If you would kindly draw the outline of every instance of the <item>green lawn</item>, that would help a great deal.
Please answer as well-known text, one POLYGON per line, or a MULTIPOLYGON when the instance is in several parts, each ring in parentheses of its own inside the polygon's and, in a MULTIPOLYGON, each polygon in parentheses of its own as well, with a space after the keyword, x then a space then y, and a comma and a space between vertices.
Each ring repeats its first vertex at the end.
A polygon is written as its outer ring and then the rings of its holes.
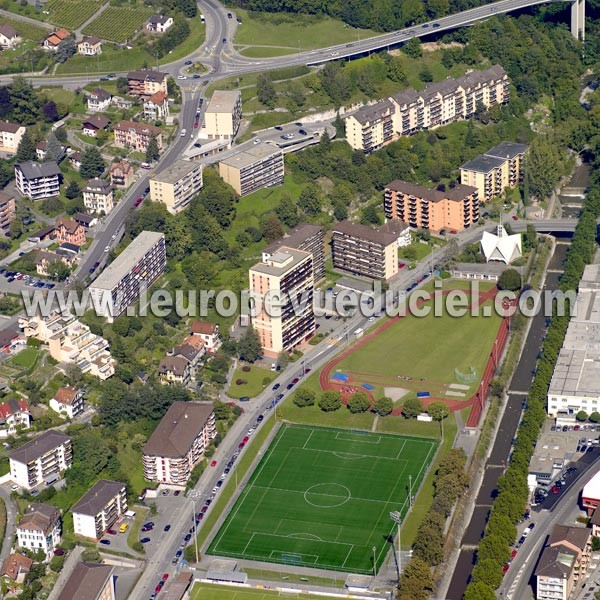
MULTIPOLYGON (((261 13, 251 12, 236 8, 235 12, 237 16, 242 18, 243 24, 238 26, 234 39, 235 45, 281 46, 281 55, 291 52, 286 47, 294 52, 323 47, 325 39, 328 45, 340 44, 374 36, 378 33, 370 30, 359 30, 349 26, 340 21, 324 16, 278 13, 261 13)), ((251 53, 247 56, 258 56, 251 53)), ((241 52, 246 55, 246 50, 241 52)))
POLYGON ((139 541, 139 537, 140 529, 148 513, 148 509, 144 509, 136 508, 136 515, 133 521, 130 525, 127 536, 127 543, 129 547, 133 550, 133 545, 139 541))
POLYGON ((116 7, 112 6, 107 9, 93 21, 84 29, 83 33, 87 35, 95 35, 99 37, 121 43, 129 40, 137 30, 141 29, 146 20, 153 14, 154 10, 151 8, 140 6, 134 8, 124 7, 116 7))
POLYGON ((231 384, 226 394, 232 398, 240 398, 246 396, 251 398, 256 396, 262 392, 269 383, 275 379, 276 373, 272 372, 268 369, 264 369, 253 366, 246 372, 242 370, 242 367, 238 367, 235 371, 232 378, 231 384), (236 384, 236 380, 243 380, 247 383, 240 385, 236 384), (265 384, 263 380, 269 380, 265 384))
POLYGON ((44 28, 28 22, 9 18, 3 15, 0 15, 0 25, 10 25, 18 32, 20 36, 26 40, 40 41, 51 31, 44 28))
MULTIPOLYGON (((275 598, 281 598, 280 593, 275 591, 266 591, 258 589, 250 589, 201 583, 196 583, 192 591, 191 600, 271 600, 275 598)), ((319 594, 318 598, 326 600, 333 600, 333 596, 326 596, 319 594)))
POLYGON ((298 49, 290 48, 285 48, 269 46, 248 46, 250 47, 236 45, 236 48, 241 55, 253 58, 265 58, 276 57, 296 53, 298 49))
POLYGON ((11 363, 16 366, 22 368, 26 370, 32 368, 36 361, 38 356, 38 349, 30 347, 21 351, 10 359, 11 363))
POLYGON ((370 574, 373 569, 373 547, 378 568, 389 550, 388 538, 395 528, 389 517, 390 511, 400 511, 404 516, 408 509, 409 480, 414 494, 421 484, 438 444, 437 440, 295 425, 283 425, 208 550, 210 554, 370 574))

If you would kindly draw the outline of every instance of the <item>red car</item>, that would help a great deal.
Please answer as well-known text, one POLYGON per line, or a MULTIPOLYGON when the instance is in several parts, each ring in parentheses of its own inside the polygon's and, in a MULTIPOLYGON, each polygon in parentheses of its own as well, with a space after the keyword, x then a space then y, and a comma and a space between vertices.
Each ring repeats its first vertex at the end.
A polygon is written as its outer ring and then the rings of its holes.
POLYGON ((248 442, 249 438, 249 436, 245 436, 242 441, 243 444, 246 444, 248 442))
POLYGON ((553 494, 558 494, 559 492, 559 490, 557 486, 555 485, 553 486, 552 486, 551 490, 553 494))
POLYGON ((518 216, 514 215, 513 214, 512 218, 515 222, 516 221, 518 220, 518 216))
POLYGON ((196 121, 194 123, 194 128, 198 128, 199 123, 200 122, 196 121))
POLYGON ((143 202, 143 198, 139 198, 135 201, 134 206, 137 207, 143 202))
POLYGON ((215 460, 213 460, 210 465, 211 467, 215 467, 217 465, 217 461, 215 460))
POLYGON ((168 573, 164 573, 162 577, 162 581, 165 582, 168 580, 169 576, 169 574, 168 573))
POLYGON ((506 574, 510 566, 509 562, 508 564, 507 562, 503 567, 503 574, 506 574))
POLYGON ((517 552, 519 552, 515 549, 514 549, 511 554, 511 560, 513 559, 517 556, 517 552))
POLYGON ((401 269, 405 267, 406 265, 405 263, 399 262, 398 264, 398 268, 401 269))
POLYGON ((117 535, 117 531, 112 529, 108 529, 107 532, 108 534, 113 535, 117 535))

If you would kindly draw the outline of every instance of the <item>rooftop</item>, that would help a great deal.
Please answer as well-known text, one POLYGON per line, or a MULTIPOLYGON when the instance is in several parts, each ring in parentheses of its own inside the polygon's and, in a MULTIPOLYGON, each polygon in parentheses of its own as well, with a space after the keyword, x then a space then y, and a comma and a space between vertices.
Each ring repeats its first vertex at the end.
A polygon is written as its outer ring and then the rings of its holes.
POLYGON ((324 229, 320 226, 308 223, 304 223, 299 225, 293 230, 280 239, 273 242, 264 248, 262 252, 268 254, 273 252, 283 245, 294 248, 298 248, 300 246, 308 239, 320 234, 324 234, 324 229))
POLYGON ((95 517, 113 498, 125 490, 126 484, 114 481, 102 479, 97 482, 79 501, 76 505, 72 507, 71 512, 95 517))
POLYGON ((391 101, 387 99, 384 99, 374 104, 360 108, 352 115, 357 121, 363 125, 376 121, 392 113, 393 111, 393 105, 391 101))
POLYGON ((94 115, 83 120, 82 124, 85 128, 86 125, 91 125, 97 129, 104 129, 109 125, 110 121, 108 118, 102 115, 94 115))
POLYGON ((457 184, 453 187, 449 187, 444 191, 428 188, 428 187, 410 183, 400 180, 395 180, 386 185, 386 189, 418 198, 422 198, 434 202, 439 202, 444 200, 461 201, 470 196, 477 193, 477 188, 460 184, 457 184))
POLYGON ((370 227, 366 225, 355 223, 348 221, 342 221, 342 222, 335 224, 332 229, 333 234, 340 233, 347 236, 371 242, 385 246, 388 246, 393 243, 397 243, 397 236, 392 233, 384 232, 378 229, 370 227))
POLYGON ((466 170, 487 173, 504 165, 506 159, 481 154, 460 166, 461 170, 466 170))
POLYGON ((71 575, 64 586, 57 600, 97 600, 113 573, 113 567, 109 565, 79 562, 75 567, 71 575))
POLYGON ((174 184, 182 178, 196 170, 202 170, 202 166, 200 163, 186 160, 178 160, 173 163, 154 175, 151 179, 158 182, 174 184))
POLYGON ((160 456, 172 458, 178 458, 186 455, 198 435, 203 429, 213 413, 213 407, 211 403, 188 402, 175 401, 171 406, 143 448, 143 455, 160 456))
POLYGON ((240 169, 250 166, 259 161, 274 155, 282 155, 281 149, 271 144, 264 143, 260 143, 238 152, 220 161, 223 164, 240 169))
POLYGON ((147 69, 141 69, 128 72, 127 77, 129 79, 141 81, 152 81, 158 83, 162 83, 164 79, 168 77, 168 74, 153 70, 147 69))
POLYGON ((13 123, 6 121, 0 121, 0 131, 8 133, 16 133, 19 129, 23 127, 22 125, 13 123))
MULTIPOLYGON (((90 180, 89 180, 86 186, 83 191, 86 192, 96 192, 109 193, 111 190, 111 186, 109 182, 105 180, 95 178, 90 180)), ((94 217, 87 215, 91 220, 94 217)))
POLYGON ((507 159, 512 159, 527 152, 528 145, 506 141, 502 142, 485 153, 485 155, 495 157, 507 159))
POLYGON ((30 504, 18 524, 17 528, 22 530, 37 531, 42 531, 46 536, 59 518, 60 514, 57 508, 47 504, 40 503, 30 504))
POLYGON ((124 120, 115 124, 114 127, 115 130, 134 130, 138 134, 145 134, 158 136, 161 132, 160 127, 143 123, 132 121, 124 120))
POLYGON ((164 234, 162 233, 147 231, 142 231, 127 247, 100 275, 93 283, 92 288, 97 288, 111 290, 131 271, 154 246, 164 239, 164 234))
POLYGON ((19 163, 15 166, 22 171, 24 177, 29 180, 47 177, 58 176, 61 172, 56 162, 50 161, 41 163, 30 161, 19 163))
POLYGON ((207 113, 232 113, 241 96, 241 92, 236 90, 231 91, 223 90, 215 90, 213 93, 206 110, 207 113))
POLYGON ((280 277, 289 271, 307 258, 311 256, 310 253, 285 246, 281 246, 278 251, 275 252, 265 261, 257 263, 249 270, 267 275, 280 277))
POLYGON ((79 391, 71 386, 66 386, 58 389, 54 395, 54 399, 63 404, 72 404, 75 399, 78 395, 79 391))
POLYGON ((9 455, 10 459, 26 464, 38 459, 50 451, 67 442, 70 442, 70 437, 59 431, 53 430, 48 430, 39 436, 14 450, 9 455))

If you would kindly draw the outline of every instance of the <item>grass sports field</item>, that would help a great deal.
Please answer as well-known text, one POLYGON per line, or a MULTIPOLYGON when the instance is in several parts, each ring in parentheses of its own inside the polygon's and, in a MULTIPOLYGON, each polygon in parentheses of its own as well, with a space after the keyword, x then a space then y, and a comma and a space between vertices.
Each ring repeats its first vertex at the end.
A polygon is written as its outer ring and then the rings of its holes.
MULTIPOLYGON (((281 594, 276 591, 268 591, 257 589, 242 589, 219 585, 198 583, 194 586, 191 596, 191 600, 273 600, 277 598, 285 597, 289 599, 297 596, 289 593, 281 594)), ((321 595, 314 596, 301 593, 302 598, 311 598, 323 600, 333 600, 334 597, 321 595)))
POLYGON ((389 517, 391 511, 407 512, 409 477, 412 477, 412 493, 415 494, 434 456, 438 442, 430 439, 296 425, 283 425, 243 491, 225 522, 209 547, 208 554, 367 574, 373 572, 373 546, 379 567, 389 549, 389 536, 395 527, 389 517))

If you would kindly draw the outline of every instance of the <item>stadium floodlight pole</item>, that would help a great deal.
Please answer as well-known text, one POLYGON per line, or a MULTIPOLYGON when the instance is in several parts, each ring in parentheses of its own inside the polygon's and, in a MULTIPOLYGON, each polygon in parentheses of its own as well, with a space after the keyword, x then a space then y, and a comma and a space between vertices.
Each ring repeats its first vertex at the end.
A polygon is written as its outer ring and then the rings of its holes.
POLYGON ((376 577, 376 546, 374 546, 372 547, 373 555, 373 573, 375 579, 376 577))
POLYGON ((396 523, 398 532, 398 545, 397 560, 398 574, 398 578, 400 578, 402 568, 401 547, 401 521, 402 523, 401 515, 399 511, 394 511, 390 513, 390 518, 396 523))
POLYGON ((411 509, 413 504, 412 485, 412 475, 409 475, 409 505, 411 509))

